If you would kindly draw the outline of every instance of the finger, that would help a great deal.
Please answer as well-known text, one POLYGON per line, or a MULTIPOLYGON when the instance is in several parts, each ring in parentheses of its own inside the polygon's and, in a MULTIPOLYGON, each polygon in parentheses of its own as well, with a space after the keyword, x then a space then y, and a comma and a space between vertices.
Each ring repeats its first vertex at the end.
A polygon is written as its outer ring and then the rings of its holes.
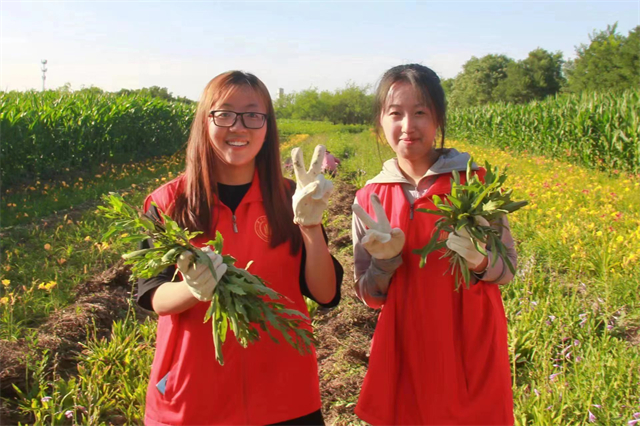
POLYGON ((455 231, 455 233, 456 235, 466 239, 470 239, 471 237, 469 233, 466 228, 467 227, 464 227, 460 229, 455 231))
POLYGON ((317 200, 322 199, 329 193, 333 190, 333 185, 331 181, 325 179, 323 175, 321 174, 316 177, 316 182, 318 182, 316 189, 313 194, 312 198, 317 200))
POLYGON ((447 246, 453 250, 460 253, 462 249, 465 250, 476 249, 473 245, 470 240, 459 237, 460 236, 453 235, 453 237, 447 240, 447 246))
POLYGON ((468 249, 464 243, 460 239, 454 238, 452 238, 447 240, 446 244, 449 249, 454 251, 458 253, 463 253, 467 251, 468 249))
POLYGON ((189 279, 193 281, 200 282, 202 277, 209 269, 208 265, 206 265, 202 263, 198 263, 194 264, 192 269, 190 270, 189 271, 187 275, 189 279))
POLYGON ((391 237, 394 238, 402 238, 404 242, 404 240, 405 236, 403 231, 399 228, 393 228, 390 232, 391 237))
POLYGON ((228 267, 227 265, 223 263, 216 268, 216 276, 218 280, 219 281, 227 271, 228 267))
POLYGON ((193 258, 193 254, 188 251, 184 251, 186 252, 181 253, 177 261, 177 265, 179 270, 183 273, 187 272, 192 262, 193 258))
POLYGON ((209 246, 206 247, 201 250, 206 253, 210 260, 211 260, 214 267, 217 267, 223 260, 222 256, 217 253, 209 248, 209 246))
POLYGON ((218 268, 222 263, 223 265, 223 257, 217 254, 212 259, 213 264, 214 268, 218 268))
POLYGON ((483 217, 478 215, 474 216, 477 225, 484 226, 490 226, 490 223, 483 217))
POLYGON ((372 206, 376 214, 376 219, 379 226, 378 228, 381 232, 385 232, 390 233, 391 229, 390 224, 385 211, 381 204, 380 200, 377 194, 371 193, 371 200, 372 206))
POLYGON ((365 235, 365 236, 362 241, 365 244, 369 242, 377 241, 381 243, 386 243, 390 241, 391 239, 391 235, 387 233, 380 232, 376 230, 372 229, 369 229, 365 235))
POLYGON ((316 199, 315 194, 316 190, 318 189, 320 185, 319 181, 316 180, 303 187, 302 194, 299 199, 303 199, 309 197, 316 199))
POLYGON ((325 155, 326 149, 324 145, 317 145, 314 150, 309 170, 309 177, 314 178, 320 174, 321 174, 321 168, 323 159, 325 155))
POLYGON ((299 185, 306 186, 308 183, 308 179, 306 170, 304 164, 303 153, 300 148, 294 148, 291 152, 291 156, 293 160, 293 167, 296 179, 299 185))
POLYGON ((357 204, 353 204, 352 209, 353 213, 364 223, 367 228, 372 229, 377 229, 378 225, 371 217, 361 206, 357 204))

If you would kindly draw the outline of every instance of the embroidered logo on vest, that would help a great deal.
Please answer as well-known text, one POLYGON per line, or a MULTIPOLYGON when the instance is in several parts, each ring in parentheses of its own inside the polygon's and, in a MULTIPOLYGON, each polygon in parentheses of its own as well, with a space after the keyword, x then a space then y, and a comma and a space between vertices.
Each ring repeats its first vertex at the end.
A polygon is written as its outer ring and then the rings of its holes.
POLYGON ((255 223, 254 228, 257 236, 264 241, 268 243, 270 242, 271 234, 271 229, 268 222, 267 217, 263 215, 258 218, 255 223))

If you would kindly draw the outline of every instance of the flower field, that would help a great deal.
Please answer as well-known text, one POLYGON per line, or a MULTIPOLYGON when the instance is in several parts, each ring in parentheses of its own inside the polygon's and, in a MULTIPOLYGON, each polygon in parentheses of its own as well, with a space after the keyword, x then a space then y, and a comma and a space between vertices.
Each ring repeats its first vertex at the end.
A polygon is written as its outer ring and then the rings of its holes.
MULTIPOLYGON (((501 289, 508 319, 516 420, 517 425, 560 424, 640 425, 640 180, 637 175, 598 171, 566 162, 525 153, 449 140, 447 146, 470 152, 478 162, 508 167, 508 186, 514 188, 514 199, 528 199, 530 204, 509 218, 519 254, 517 279, 501 289)), ((15 351, 14 359, 2 358, 0 378, 4 384, 10 379, 19 387, 9 393, 3 385, 2 417, 29 424, 142 424, 147 377, 153 353, 155 322, 126 305, 126 291, 133 291, 126 283, 118 294, 124 304, 111 308, 105 315, 112 327, 100 328, 95 312, 103 312, 98 302, 82 303, 79 296, 88 285, 92 293, 113 288, 113 284, 96 285, 95 278, 116 264, 120 254, 132 248, 116 240, 102 241, 106 223, 95 211, 101 193, 118 189, 131 203, 140 204, 148 192, 181 171, 182 156, 161 157, 129 165, 104 165, 102 171, 65 180, 45 181, 17 190, 3 191, 1 240, 0 299, 0 351, 4 356, 15 351), (90 317, 79 330, 81 343, 71 353, 47 340, 48 333, 70 323, 69 317, 90 317), (52 318, 65 318, 64 322, 51 325, 52 318), (12 376, 11 364, 21 374, 12 376)), ((314 318, 321 357, 320 373, 326 419, 337 426, 358 423, 352 411, 366 365, 366 347, 376 314, 353 299, 347 195, 337 190, 330 203, 346 203, 340 214, 327 215, 325 223, 333 242, 345 236, 343 244, 331 248, 346 267, 342 304, 330 312, 319 310, 314 318), (340 384, 342 393, 331 391, 340 384)), ((315 145, 321 142, 342 161, 336 180, 340 188, 358 188, 380 171, 382 161, 393 155, 388 147, 379 144, 369 129, 359 132, 305 128, 305 123, 294 123, 297 128, 282 139, 284 159, 294 146, 301 146, 309 159, 315 145)))

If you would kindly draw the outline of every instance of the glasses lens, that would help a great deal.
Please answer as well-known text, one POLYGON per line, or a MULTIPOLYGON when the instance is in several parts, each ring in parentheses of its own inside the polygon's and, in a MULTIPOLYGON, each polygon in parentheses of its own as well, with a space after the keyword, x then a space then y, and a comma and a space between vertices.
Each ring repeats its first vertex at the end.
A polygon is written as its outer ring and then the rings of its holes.
POLYGON ((236 119, 237 114, 233 112, 221 111, 216 111, 213 115, 214 121, 217 126, 225 127, 229 127, 233 125, 236 119))
POLYGON ((254 129, 261 128, 265 121, 265 115, 258 113, 248 112, 243 114, 243 121, 246 127, 254 129))

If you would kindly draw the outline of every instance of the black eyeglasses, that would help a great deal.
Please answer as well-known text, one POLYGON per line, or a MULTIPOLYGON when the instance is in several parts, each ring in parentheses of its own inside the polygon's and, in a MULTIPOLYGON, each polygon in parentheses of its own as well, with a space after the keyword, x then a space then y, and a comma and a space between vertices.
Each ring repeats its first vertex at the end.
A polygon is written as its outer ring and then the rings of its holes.
POLYGON ((232 127, 236 122, 239 115, 244 126, 249 129, 258 129, 263 127, 266 121, 267 115, 262 113, 252 112, 245 112, 241 113, 225 110, 214 110, 209 112, 213 119, 215 125, 219 127, 232 127))

